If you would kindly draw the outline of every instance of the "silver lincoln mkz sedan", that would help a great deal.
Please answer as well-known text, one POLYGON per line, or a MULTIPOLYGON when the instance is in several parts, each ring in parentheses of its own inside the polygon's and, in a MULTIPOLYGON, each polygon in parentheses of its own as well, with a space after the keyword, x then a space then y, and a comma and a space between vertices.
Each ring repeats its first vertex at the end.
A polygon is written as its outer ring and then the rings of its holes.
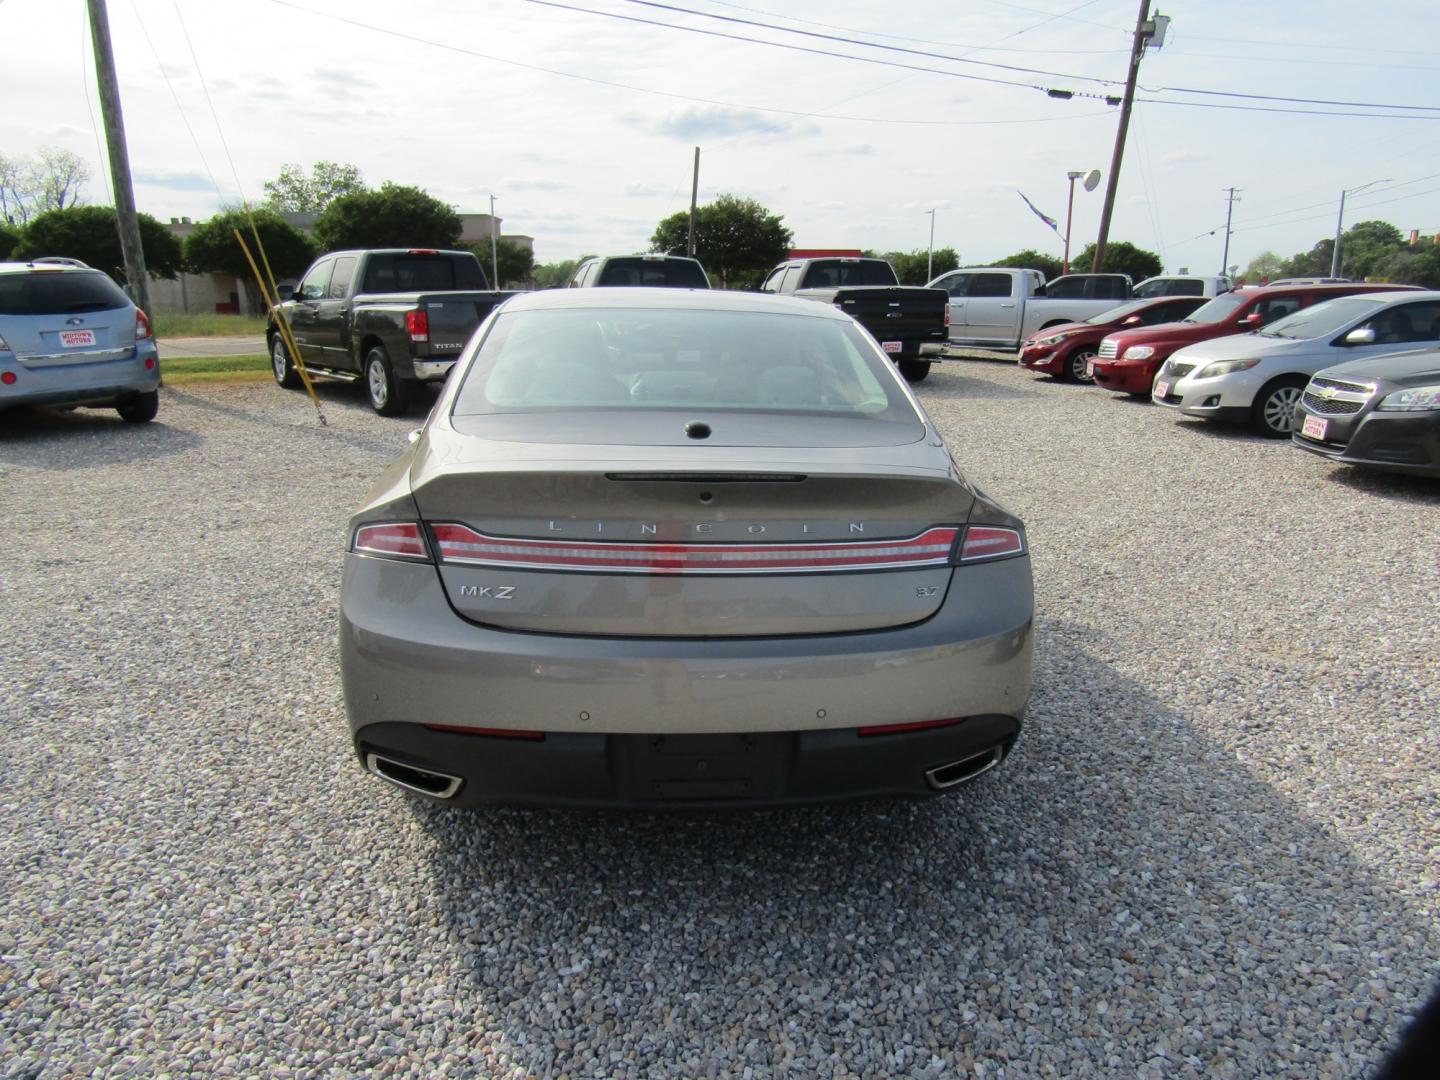
POLYGON ((343 682, 356 751, 367 770, 413 793, 449 802, 656 806, 754 805, 941 793, 998 765, 1018 738, 1031 682, 1033 593, 1024 525, 965 481, 933 425, 877 344, 849 316, 812 302, 742 293, 641 289, 548 291, 512 298, 476 332, 413 445, 386 471, 351 524, 340 617, 343 682))

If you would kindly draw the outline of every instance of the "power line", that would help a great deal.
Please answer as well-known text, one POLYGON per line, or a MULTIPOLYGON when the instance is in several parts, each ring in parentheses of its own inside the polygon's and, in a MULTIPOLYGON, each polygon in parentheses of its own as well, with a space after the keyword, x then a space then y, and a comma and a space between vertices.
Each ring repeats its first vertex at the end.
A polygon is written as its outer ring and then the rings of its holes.
MULTIPOLYGON (((825 120, 910 126, 987 126, 1076 120, 1108 115, 1108 110, 1066 116, 995 120, 933 120, 839 115, 740 103, 648 88, 516 60, 368 23, 342 15, 312 9, 288 0, 267 0, 272 4, 428 47, 505 65, 588 83, 670 99, 764 113, 825 120)), ((869 62, 927 72, 931 69, 879 61, 869 62)), ((961 76, 982 81, 1004 82, 981 76, 961 76)))
POLYGON ((1295 109, 1248 105, 1234 105, 1205 102, 1179 101, 1154 98, 1135 98, 1137 102, 1152 104, 1199 108, 1309 116, 1349 117, 1367 119, 1440 120, 1440 115, 1421 115, 1410 113, 1346 112, 1331 110, 1295 109))
MULTIPOLYGON (((891 34, 771 12, 721 0, 711 0, 719 6, 785 20, 791 22, 854 33, 864 33, 877 38, 977 51, 1014 52, 1027 52, 1051 54, 1082 55, 1123 54, 1127 51, 1123 48, 1099 49, 1014 48, 1001 47, 997 44, 979 45, 891 34)), ((1038 28, 1053 20, 1071 18, 1074 12, 1097 0, 1090 0, 1067 12, 1050 16, 1040 22, 999 39, 1003 41, 1038 28)), ((1035 9, 1017 7, 1017 10, 1045 14, 1035 9)), ((1075 21, 1097 26, 1102 24, 1076 19, 1075 21)), ((1016 5, 1000 5, 1010 7, 1016 5)))
POLYGON ((1356 108, 1413 110, 1434 112, 1440 109, 1440 105, 1424 106, 1415 105, 1304 98, 1250 93, 1234 91, 1221 91, 1181 87, 1162 86, 1157 88, 1141 87, 1149 93, 1170 92, 1277 102, 1339 106, 1356 108))

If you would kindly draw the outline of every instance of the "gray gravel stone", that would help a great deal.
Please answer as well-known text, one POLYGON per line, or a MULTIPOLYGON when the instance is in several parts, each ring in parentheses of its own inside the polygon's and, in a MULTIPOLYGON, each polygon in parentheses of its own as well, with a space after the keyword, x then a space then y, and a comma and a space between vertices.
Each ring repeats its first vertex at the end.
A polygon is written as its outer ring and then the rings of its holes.
POLYGON ((0 518, 12 542, 0 574, 0 1052, 5 1075, 770 1076, 1356 1076, 1370 1068, 1425 993, 1440 943, 1435 658, 1440 485, 1349 472, 1235 430, 1205 427, 1086 388, 1052 384, 1000 363, 942 365, 919 391, 969 475, 1029 522, 1038 594, 1036 687, 1021 748, 1002 769, 946 801, 718 815, 455 812, 416 804, 361 773, 350 754, 336 673, 335 614, 345 516, 418 420, 375 418, 350 388, 326 388, 330 429, 319 429, 304 397, 264 385, 166 389, 157 423, 136 428, 100 412, 0 416, 0 518))

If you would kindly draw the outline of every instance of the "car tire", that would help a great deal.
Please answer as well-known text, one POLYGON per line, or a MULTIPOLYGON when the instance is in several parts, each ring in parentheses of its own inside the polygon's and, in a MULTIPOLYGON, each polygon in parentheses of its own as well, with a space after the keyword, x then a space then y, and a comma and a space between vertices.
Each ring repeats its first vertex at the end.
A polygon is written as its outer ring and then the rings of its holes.
POLYGON ((1097 349, 1089 347, 1081 347, 1072 351, 1065 359, 1062 369, 1061 377, 1066 380, 1081 383, 1093 383, 1093 379, 1086 374, 1087 363, 1098 356, 1097 349))
POLYGON ((1251 425, 1257 433, 1270 438, 1289 438, 1293 428, 1293 410, 1303 391, 1305 380, 1298 376, 1282 376, 1266 384, 1257 395, 1251 409, 1251 425))
POLYGON ((118 401, 115 407, 122 420, 128 423, 144 423, 153 420, 158 412, 158 391, 153 390, 130 395, 118 401))
POLYGON ((899 371, 906 381, 913 384, 922 382, 928 377, 932 365, 931 361, 903 360, 898 363, 899 371))
POLYGON ((283 389, 296 389, 302 385, 301 378, 289 356, 282 336, 276 333, 271 340, 271 363, 272 373, 277 384, 283 389))
POLYGON ((376 413, 382 416, 398 416, 405 412, 409 399, 409 386, 395 375, 393 367, 383 346, 376 345, 367 352, 362 375, 368 401, 376 413))

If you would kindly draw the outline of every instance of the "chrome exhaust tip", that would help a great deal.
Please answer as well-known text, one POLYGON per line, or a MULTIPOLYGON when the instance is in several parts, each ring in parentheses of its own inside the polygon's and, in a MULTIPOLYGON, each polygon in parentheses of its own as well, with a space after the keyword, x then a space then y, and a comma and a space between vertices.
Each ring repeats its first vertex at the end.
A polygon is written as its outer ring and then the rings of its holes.
POLYGON ((367 771, 392 784, 410 792, 437 799, 450 799, 457 793, 463 781, 460 777, 424 769, 387 758, 373 752, 367 752, 364 760, 367 771))
POLYGON ((933 790, 944 790, 976 778, 992 769, 1002 761, 1006 752, 1006 745, 1002 743, 977 754, 941 765, 925 772, 926 781, 933 790))

